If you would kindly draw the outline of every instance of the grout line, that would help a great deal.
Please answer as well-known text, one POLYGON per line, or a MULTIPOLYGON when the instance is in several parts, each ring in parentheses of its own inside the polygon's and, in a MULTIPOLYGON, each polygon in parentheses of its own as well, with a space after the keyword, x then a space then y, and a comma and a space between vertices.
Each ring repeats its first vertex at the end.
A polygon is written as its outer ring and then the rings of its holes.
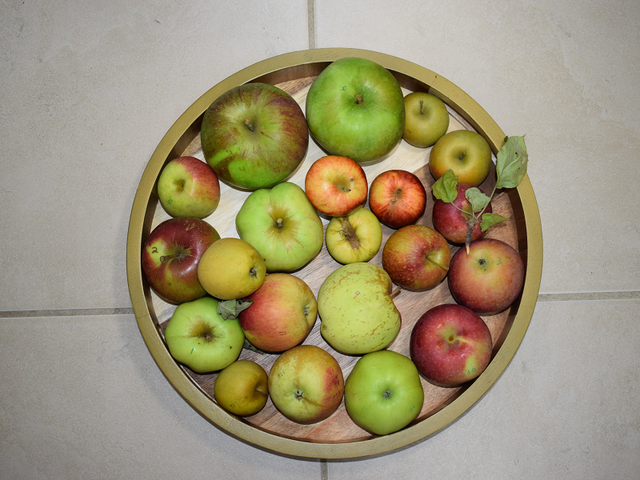
POLYGON ((327 480, 329 479, 328 472, 328 468, 327 461, 326 459, 322 459, 320 460, 321 470, 321 480, 327 480))
MULTIPOLYGON (((133 307, 116 307, 114 308, 99 308, 43 310, 0 311, 0 318, 24 318, 49 317, 56 316, 60 317, 69 316, 96 316, 119 315, 134 315, 133 307)), ((609 292, 557 293, 542 293, 538 295, 537 302, 543 302, 583 301, 606 300, 617 300, 640 299, 640 291, 611 291, 609 292)))
POLYGON ((315 11, 314 6, 315 0, 307 0, 308 12, 308 31, 309 49, 315 49, 315 11))

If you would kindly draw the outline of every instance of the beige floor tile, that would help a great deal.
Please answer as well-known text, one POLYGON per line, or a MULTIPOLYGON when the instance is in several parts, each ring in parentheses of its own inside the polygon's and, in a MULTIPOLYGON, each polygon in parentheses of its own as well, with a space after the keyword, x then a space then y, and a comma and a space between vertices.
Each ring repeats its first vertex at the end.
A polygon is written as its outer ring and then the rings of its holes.
POLYGON ((256 62, 284 52, 308 49, 307 2, 274 3, 251 2, 240 5, 232 2, 182 1, 157 4, 129 2, 55 2, 11 2, 3 6, 0 18, 0 43, 3 47, 0 74, 0 138, 3 173, 0 177, 2 260, 2 269, 13 273, 0 278, 0 310, 18 310, 130 306, 125 269, 126 234, 135 192, 144 167, 167 130, 194 101, 225 77, 256 62))
POLYGON ((367 2, 352 0, 317 0, 315 8, 316 47, 352 47, 384 52, 415 62, 447 78, 471 95, 496 121, 507 135, 526 135, 530 156, 529 173, 538 200, 544 232, 545 267, 541 290, 545 292, 636 290, 640 289, 640 233, 633 213, 640 208, 639 196, 634 194, 640 169, 636 154, 640 147, 640 93, 635 86, 640 75, 640 51, 637 40, 640 11, 633 2, 559 2, 547 0, 541 2, 489 1, 420 2, 413 0, 399 0, 390 4, 382 0, 367 2))
POLYGON ((142 339, 133 315, 118 316, 3 319, 0 324, 0 479, 126 479, 139 478, 170 479, 218 478, 243 480, 250 478, 270 479, 291 478, 321 479, 320 462, 294 460, 268 453, 234 439, 204 419, 182 399, 156 366, 142 339))
POLYGON ((448 478, 493 479, 574 479, 579 480, 608 478, 635 479, 640 468, 640 410, 637 399, 640 395, 640 363, 637 352, 640 347, 640 325, 637 321, 638 300, 622 301, 547 302, 538 304, 527 334, 513 360, 501 377, 481 400, 456 422, 433 436, 402 451, 373 459, 328 464, 328 477, 332 480, 348 479, 353 480, 448 478))

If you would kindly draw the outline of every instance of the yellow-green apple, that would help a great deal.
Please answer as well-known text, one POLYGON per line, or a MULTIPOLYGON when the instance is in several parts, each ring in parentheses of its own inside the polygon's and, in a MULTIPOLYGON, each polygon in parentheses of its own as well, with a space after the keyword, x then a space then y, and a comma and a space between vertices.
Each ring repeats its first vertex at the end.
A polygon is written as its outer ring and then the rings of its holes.
POLYGON ((379 219, 369 210, 363 207, 345 216, 333 217, 327 226, 325 237, 328 252, 337 261, 343 264, 368 261, 376 255, 382 245, 382 229, 379 219))
POLYGON ((414 174, 405 170, 388 170, 378 175, 371 184, 369 194, 369 206, 371 210, 381 222, 390 227, 396 229, 416 222, 423 214, 427 204, 425 188, 419 178, 414 174))
POLYGON ((211 245, 203 254, 198 265, 198 278, 205 291, 210 295, 218 299, 224 300, 241 299, 256 291, 264 282, 266 275, 266 265, 260 253, 249 243, 241 239, 230 237, 221 239, 211 245))
POLYGON ((236 216, 236 226, 239 236, 257 249, 264 259, 268 272, 291 272, 299 269, 308 263, 320 252, 323 242, 323 223, 301 187, 293 183, 283 182, 270 189, 257 190, 247 197, 236 216))
MULTIPOLYGON (((443 235, 448 240, 453 243, 462 244, 466 242, 467 235, 469 228, 468 222, 473 214, 473 209, 471 204, 466 197, 466 193, 472 186, 468 184, 463 184, 457 183, 457 197, 453 202, 449 203, 439 199, 435 199, 432 214, 432 218, 435 229, 443 235)), ((484 235, 480 223, 484 214, 488 214, 492 213, 492 207, 490 202, 489 202, 478 222, 474 225, 471 237, 471 241, 476 240, 484 235)))
POLYGON ((328 216, 342 216, 352 212, 364 204, 368 193, 368 182, 364 171, 360 165, 350 158, 341 156, 329 155, 316 160, 309 169, 305 177, 305 188, 306 194, 313 206, 320 212, 328 216))
POLYGON ((205 218, 214 212, 220 203, 220 185, 217 176, 210 166, 199 159, 191 156, 185 156, 173 159, 164 167, 158 179, 157 190, 159 199, 165 211, 173 217, 186 217, 205 218))
POLYGON ((333 62, 322 71, 310 86, 306 101, 306 116, 311 134, 318 144, 330 154, 348 157, 358 162, 368 162, 380 159, 386 155, 400 142, 404 130, 405 114, 403 93, 396 79, 390 71, 371 60, 360 58, 343 58, 333 62))
POLYGON ((345 382, 345 407, 352 420, 363 429, 378 435, 386 435, 401 430, 418 417, 424 402, 424 393, 418 371, 411 359, 404 355, 390 350, 383 350, 366 354, 359 359, 345 382))
POLYGON ((383 249, 382 258, 382 266, 388 273, 395 284, 407 290, 414 291, 425 291, 433 288, 442 282, 446 276, 451 258, 450 248, 445 238, 431 227, 424 225, 408 225, 397 230, 388 238, 383 249))
POLYGON ((206 294, 198 278, 198 264, 205 251, 215 242, 220 239, 218 232, 208 223, 203 220, 195 218, 175 218, 164 221, 154 228, 145 242, 141 257, 142 269, 150 286, 157 295, 169 303, 176 304, 197 299, 206 294))
POLYGON ((318 292, 318 309, 321 320, 321 335, 334 349, 345 354, 360 355, 387 348, 396 337, 401 327, 401 314, 395 305, 392 296, 392 280, 384 269, 374 263, 360 262, 342 266, 330 273, 323 282, 318 292))
POLYGON ((268 274, 260 288, 246 298, 246 302, 251 302, 250 306, 240 312, 238 317, 242 328, 248 341, 259 350, 272 353, 282 352, 302 343, 309 333, 314 325, 317 317, 317 302, 314 294, 306 282, 296 276, 286 273, 268 274))
POLYGON ((223 369, 218 375, 214 383, 214 396, 219 406, 231 413, 240 416, 248 416, 256 414, 265 406, 268 399, 268 376, 265 370, 256 362, 249 360, 237 360, 223 369))
POLYGON ((341 403, 344 391, 344 380, 340 365, 330 353, 315 345, 300 345, 284 352, 276 359, 269 373, 268 386, 272 401, 278 410, 287 418, 297 423, 304 424, 311 424, 319 422, 327 418, 335 412, 341 403))
POLYGON ((449 126, 449 114, 443 101, 439 98, 431 94, 424 92, 413 92, 404 97, 406 120, 403 138, 412 145, 423 148, 431 146, 446 133, 449 126))
POLYGON ((450 168, 458 178, 458 182, 476 186, 480 185, 487 177, 492 165, 490 147, 486 140, 477 132, 469 130, 455 130, 444 135, 432 147, 429 158, 429 166, 432 176, 437 180, 450 168))
POLYGON ((167 325, 164 334, 168 349, 175 360, 185 365, 197 373, 207 373, 221 370, 237 360, 243 348, 245 339, 244 334, 237 319, 225 320, 218 312, 218 300, 211 297, 206 296, 196 300, 178 305, 167 325))
POLYGON ((250 190, 269 187, 289 177, 298 167, 306 155, 309 139, 308 127, 303 113, 297 102, 287 93, 275 86, 256 82, 238 86, 226 92, 216 99, 204 113, 201 129, 202 150, 207 161, 219 178, 234 187, 250 190))
POLYGON ((430 309, 422 315, 413 327, 410 338, 410 356, 420 372, 429 382, 442 387, 456 387, 477 377, 482 373, 490 362, 492 351, 492 340, 490 330, 481 317, 466 307, 456 304, 442 304, 430 309))
POLYGON ((524 263, 518 252, 507 243, 496 239, 483 238, 470 243, 468 254, 465 249, 461 249, 452 257, 449 273, 449 285, 451 293, 457 302, 481 315, 489 315, 503 311, 513 304, 520 294, 524 286, 525 268, 524 263))

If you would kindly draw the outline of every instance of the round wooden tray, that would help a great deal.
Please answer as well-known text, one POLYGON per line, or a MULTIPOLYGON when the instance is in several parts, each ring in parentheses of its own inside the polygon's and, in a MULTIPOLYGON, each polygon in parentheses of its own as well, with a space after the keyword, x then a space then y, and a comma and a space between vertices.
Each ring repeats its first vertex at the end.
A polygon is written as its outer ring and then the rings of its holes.
MULTIPOLYGON (((215 425, 239 439, 266 450, 292 457, 334 459, 359 458, 387 453, 426 438, 454 421, 482 397, 505 369, 521 342, 531 319, 537 298, 542 272, 542 230, 536 200, 527 175, 517 189, 498 193, 493 202, 493 209, 510 220, 491 229, 488 236, 506 241, 520 252, 527 268, 524 289, 520 299, 509 310, 498 315, 483 317, 489 326, 495 343, 492 361, 483 374, 470 384, 457 388, 440 388, 423 381, 425 396, 424 406, 418 418, 404 430, 385 436, 374 436, 356 426, 348 416, 343 403, 335 414, 316 425, 300 425, 290 421, 280 414, 270 400, 262 411, 252 417, 240 418, 227 413, 217 405, 213 397, 213 385, 217 374, 199 375, 173 361, 164 341, 163 331, 175 307, 162 301, 150 290, 141 270, 141 250, 147 236, 156 225, 169 218, 158 201, 155 189, 157 179, 164 165, 176 156, 191 155, 203 159, 199 134, 203 113, 216 98, 231 88, 247 82, 258 81, 277 85, 295 98, 303 108, 307 91, 314 79, 329 63, 340 58, 353 56, 371 59, 389 69, 397 78, 405 94, 414 91, 426 91, 439 97, 448 105, 451 119, 449 130, 474 129, 487 139, 495 156, 504 142, 505 135, 487 113, 471 98, 452 83, 429 70, 399 58, 371 51, 334 48, 295 52, 271 58, 239 71, 216 85, 195 102, 175 123, 161 141, 143 173, 132 208, 127 243, 127 270, 130 293, 138 325, 149 350, 167 379, 192 406, 215 425)), ((434 181, 428 170, 429 149, 415 148, 403 141, 383 160, 364 167, 369 183, 381 172, 394 168, 412 171, 419 176, 428 192, 428 206, 419 223, 432 226, 431 213, 433 203, 430 188, 434 181)), ((408 339, 413 326, 423 312, 439 303, 454 303, 446 280, 433 290, 421 293, 402 291, 394 298, 403 318, 402 330, 389 349, 409 356, 408 339)), ((221 201, 217 210, 205 220, 213 225, 223 237, 237 237, 234 220, 242 203, 249 193, 221 184, 221 201)), ((340 266, 328 253, 325 246, 319 256, 295 274, 307 282, 316 295, 324 277, 340 266)), ((317 345, 332 353, 340 364, 346 379, 359 357, 342 355, 331 348, 321 337, 319 318, 305 343, 317 345)), ((287 180, 304 187, 304 177, 311 163, 326 154, 311 140, 303 165, 287 180)), ((260 354, 244 349, 240 357, 255 360, 268 372, 277 355, 260 354)), ((487 192, 492 188, 495 177, 493 172, 480 188, 487 192)), ((393 230, 384 227, 383 245, 393 230)), ((371 262, 381 265, 381 250, 371 262)), ((451 245, 452 253, 459 247, 451 245)))

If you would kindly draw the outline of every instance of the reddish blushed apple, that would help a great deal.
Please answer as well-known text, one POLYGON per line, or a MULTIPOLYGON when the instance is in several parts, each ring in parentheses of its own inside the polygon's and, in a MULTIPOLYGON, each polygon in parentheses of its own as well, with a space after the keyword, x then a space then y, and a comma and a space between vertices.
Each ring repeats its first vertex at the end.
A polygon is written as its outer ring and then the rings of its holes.
MULTIPOLYGON (((465 184, 457 184, 457 196, 454 202, 448 203, 438 199, 434 202, 432 219, 434 227, 438 231, 448 240, 453 243, 461 244, 465 243, 469 227, 467 222, 473 213, 472 207, 465 195, 466 191, 473 185, 465 184)), ((484 234, 481 229, 479 220, 474 227, 471 239, 472 241, 481 238, 484 234)), ((483 213, 492 213, 492 207, 490 202, 483 213)))
POLYGON ((451 257, 449 245, 444 237, 435 230, 425 225, 408 225, 397 230, 389 237, 383 249, 382 264, 395 284, 407 290, 416 291, 425 291, 433 288, 442 282, 447 274, 451 257))
POLYGON ((371 184, 369 194, 369 205, 371 210, 381 222, 392 228, 399 228, 416 222, 424 213, 426 206, 426 192, 422 183, 416 175, 405 170, 390 170, 382 173, 375 178, 371 184))
POLYGON ((456 301, 481 315, 495 314, 505 310, 518 298, 524 286, 525 268, 524 263, 518 252, 505 242, 495 239, 484 238, 470 243, 468 254, 463 247, 453 256, 449 270, 449 286, 452 294, 456 301))
POLYGON ((482 373, 490 362, 492 351, 492 340, 490 330, 481 317, 469 309, 458 304, 444 304, 432 308, 423 314, 413 327, 410 339, 410 356, 421 374, 430 382, 436 385, 446 387, 456 387, 477 377, 482 373))
POLYGON ((248 308, 241 311, 238 317, 246 338, 255 347, 263 351, 273 353, 282 352, 302 343, 312 329, 317 317, 317 301, 311 289, 302 279, 287 273, 274 273, 268 275, 259 289, 244 299, 252 302, 248 308))
POLYGON ((209 223, 197 218, 173 218, 160 224, 151 232, 144 245, 142 253, 142 269, 152 289, 162 298, 168 302, 176 304, 194 300, 204 296, 205 292, 198 278, 198 265, 201 258, 210 245, 221 238, 218 233, 209 223))
POLYGON ((347 157, 331 155, 316 160, 309 169, 305 178, 305 192, 313 206, 320 212, 328 216, 344 216, 354 211, 365 203, 368 192, 368 182, 363 168, 355 161, 347 157))

